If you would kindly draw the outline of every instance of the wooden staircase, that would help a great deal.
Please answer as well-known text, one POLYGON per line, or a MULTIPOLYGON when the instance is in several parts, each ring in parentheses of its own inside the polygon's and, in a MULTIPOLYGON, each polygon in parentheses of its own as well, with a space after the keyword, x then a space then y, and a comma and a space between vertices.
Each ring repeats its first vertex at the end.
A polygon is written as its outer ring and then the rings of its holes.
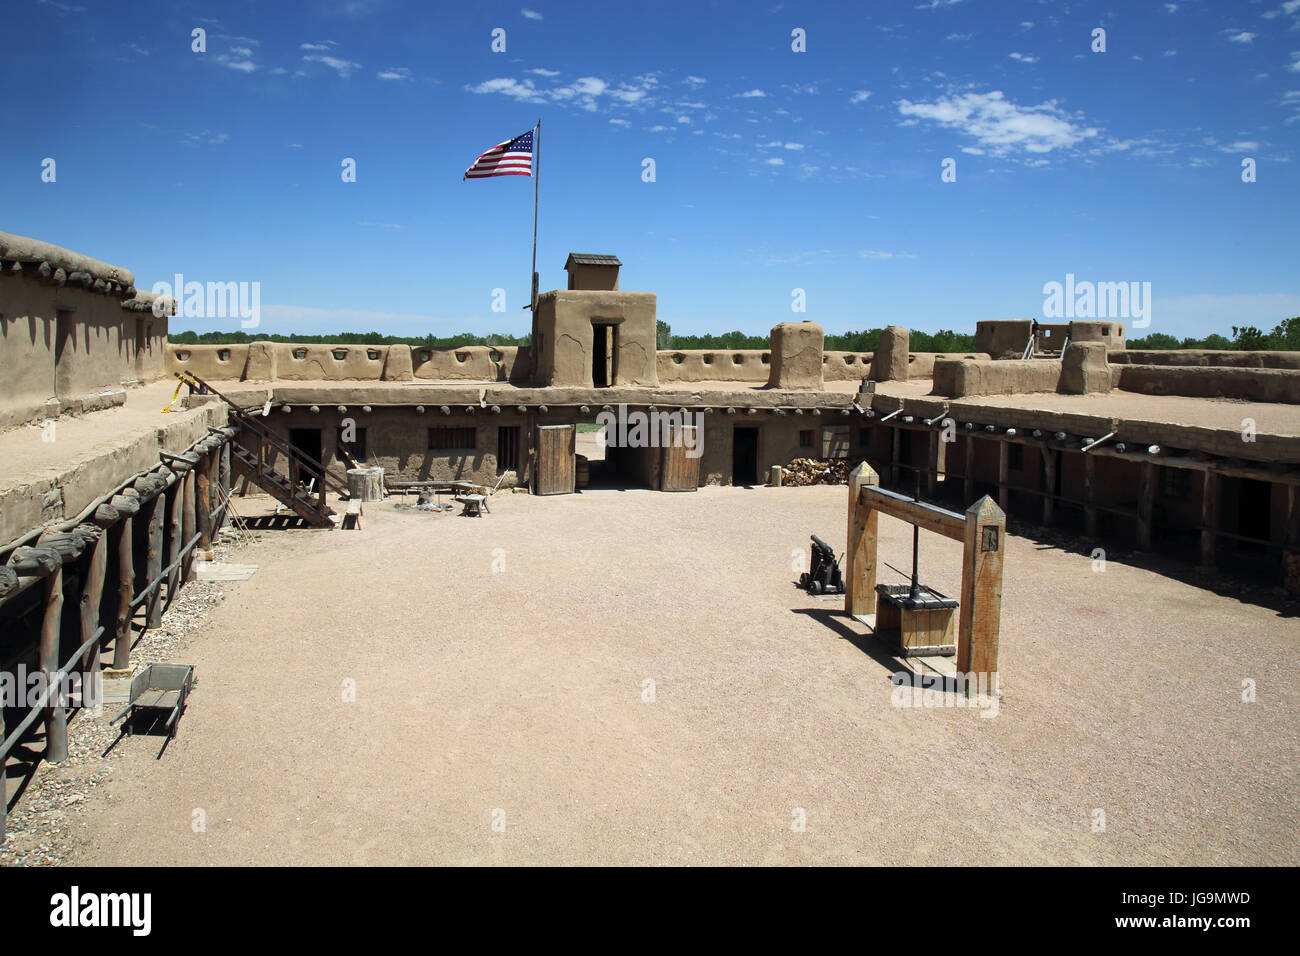
POLYGON ((328 474, 321 463, 273 432, 258 416, 247 413, 240 406, 207 383, 189 373, 176 373, 179 378, 201 393, 214 394, 229 406, 232 424, 240 430, 231 444, 231 465, 233 473, 253 482, 314 527, 332 527, 334 511, 326 502, 330 489, 345 494, 348 488, 328 474), (285 471, 277 471, 276 464, 284 464, 285 471))

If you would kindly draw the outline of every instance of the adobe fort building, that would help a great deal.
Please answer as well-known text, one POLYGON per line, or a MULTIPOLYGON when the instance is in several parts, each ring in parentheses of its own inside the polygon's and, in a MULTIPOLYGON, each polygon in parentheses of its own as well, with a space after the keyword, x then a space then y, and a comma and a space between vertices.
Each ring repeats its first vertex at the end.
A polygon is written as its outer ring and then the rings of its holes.
MULTIPOLYGON (((576 427, 624 407, 702 430, 699 458, 682 447, 609 447, 603 475, 593 468, 591 480, 679 493, 708 484, 765 485, 796 457, 867 461, 884 486, 963 510, 987 494, 1012 518, 1074 533, 1081 545, 1166 552, 1209 570, 1227 565, 1250 578, 1300 594, 1300 352, 1128 351, 1122 323, 1077 321, 1052 326, 1025 319, 978 321, 974 354, 912 353, 906 329, 887 328, 874 354, 824 351, 822 328, 810 321, 775 325, 768 350, 657 350, 655 294, 620 289, 620 261, 613 256, 571 255, 566 287, 539 295, 530 348, 279 344, 177 345, 167 343, 167 303, 136 289, 131 271, 35 240, 0 233, 0 621, 6 671, 24 662, 53 672, 75 665, 128 667, 132 622, 155 625, 197 552, 210 548, 233 488, 242 477, 258 484, 314 523, 329 524, 351 462, 382 465, 387 482, 457 481, 549 495, 581 491, 584 470, 577 456, 576 427), (168 410, 179 372, 194 376, 220 393, 183 395, 168 410)), ((45 708, 52 757, 59 753, 61 715, 45 708)), ((10 736, 22 714, 5 714, 10 736)))

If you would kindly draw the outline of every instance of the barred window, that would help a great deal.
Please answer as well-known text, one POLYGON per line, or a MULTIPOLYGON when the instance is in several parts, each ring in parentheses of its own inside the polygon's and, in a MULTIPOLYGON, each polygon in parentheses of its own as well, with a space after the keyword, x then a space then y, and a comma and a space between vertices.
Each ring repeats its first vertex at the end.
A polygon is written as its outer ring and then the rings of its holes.
POLYGON ((428 428, 428 448, 432 450, 474 450, 476 446, 476 430, 473 426, 467 427, 454 427, 440 426, 428 428))

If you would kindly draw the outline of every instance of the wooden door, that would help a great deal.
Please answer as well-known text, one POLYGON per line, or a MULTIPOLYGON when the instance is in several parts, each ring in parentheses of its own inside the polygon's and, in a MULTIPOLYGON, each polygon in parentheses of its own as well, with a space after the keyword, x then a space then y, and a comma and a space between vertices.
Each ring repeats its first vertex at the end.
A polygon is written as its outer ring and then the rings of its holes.
POLYGON ((696 491, 699 484, 699 458, 686 455, 688 448, 698 451, 697 436, 697 426, 683 426, 681 440, 673 442, 661 450, 661 491, 696 491))
POLYGON ((535 494, 542 495, 569 494, 575 491, 575 473, 576 427, 572 424, 560 425, 537 425, 537 449, 535 479, 535 494))

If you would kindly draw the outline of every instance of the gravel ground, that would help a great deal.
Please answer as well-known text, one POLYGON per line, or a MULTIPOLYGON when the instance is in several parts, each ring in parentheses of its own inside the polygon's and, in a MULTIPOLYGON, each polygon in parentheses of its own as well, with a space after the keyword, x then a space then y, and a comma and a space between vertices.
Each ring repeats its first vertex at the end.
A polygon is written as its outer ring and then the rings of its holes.
MULTIPOLYGON (((964 707, 898 708, 889 677, 900 665, 833 601, 814 599, 792 586, 812 532, 843 550, 846 489, 823 486, 776 489, 707 488, 693 494, 606 491, 550 498, 498 494, 482 520, 369 506, 362 532, 266 531, 235 560, 261 566, 251 581, 222 583, 226 596, 175 652, 196 665, 202 681, 164 759, 147 737, 126 741, 110 757, 111 775, 73 789, 85 798, 44 841, 58 861, 104 865, 533 863, 690 864, 1294 864, 1300 861, 1298 629, 1293 618, 1110 559, 1102 571, 1087 556, 1010 536, 1003 604, 1002 698, 994 718, 964 707), (1254 681, 1255 701, 1242 701, 1244 680, 1254 681)), ((960 544, 923 535, 922 578, 946 593, 959 592, 960 544)), ((910 560, 910 527, 882 518, 882 559, 902 569, 910 560)))

